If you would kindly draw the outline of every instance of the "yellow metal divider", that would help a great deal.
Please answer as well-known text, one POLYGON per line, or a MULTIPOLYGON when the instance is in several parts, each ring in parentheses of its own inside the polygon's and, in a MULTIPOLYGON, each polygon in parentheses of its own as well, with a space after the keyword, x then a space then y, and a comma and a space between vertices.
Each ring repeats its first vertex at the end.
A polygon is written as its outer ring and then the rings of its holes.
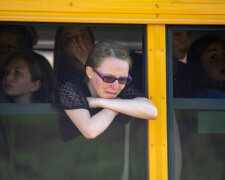
POLYGON ((165 44, 166 40, 165 39, 165 25, 147 25, 147 52, 148 62, 147 60, 148 66, 148 95, 150 100, 155 104, 158 109, 158 118, 155 120, 150 120, 148 123, 148 146, 149 160, 148 158, 149 164, 149 180, 168 180, 168 174, 167 151, 167 124, 166 101, 166 57, 165 44))

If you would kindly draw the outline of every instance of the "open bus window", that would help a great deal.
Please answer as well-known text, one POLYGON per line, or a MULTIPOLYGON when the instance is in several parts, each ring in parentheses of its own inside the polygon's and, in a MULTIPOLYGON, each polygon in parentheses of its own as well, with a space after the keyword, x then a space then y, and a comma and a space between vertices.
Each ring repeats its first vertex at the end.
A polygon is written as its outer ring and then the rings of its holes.
POLYGON ((84 64, 92 45, 85 47, 86 44, 90 44, 101 40, 111 40, 119 43, 126 47, 130 52, 134 65, 130 73, 133 75, 133 83, 139 90, 144 91, 145 81, 142 44, 143 34, 143 26, 131 25, 125 28, 125 25, 77 25, 73 24, 64 26, 55 24, 49 25, 44 24, 40 25, 33 24, 31 25, 10 25, 2 24, 0 34, 0 43, 1 47, 0 58, 0 71, 1 81, 0 102, 27 103, 31 102, 40 103, 55 103, 57 96, 57 80, 59 82, 64 77, 63 73, 70 71, 72 66, 76 66, 79 69, 85 69, 79 64, 84 64), (83 41, 86 40, 83 44, 80 45, 81 49, 77 50, 79 46, 74 45, 72 41, 83 41), (27 53, 27 52, 33 50, 35 54, 27 53), (24 52, 18 54, 15 52, 24 52), (76 53, 80 55, 75 55, 76 53))
MULTIPOLYGON (((63 109, 59 107, 55 101, 47 101, 43 103, 42 99, 37 99, 31 103, 16 103, 5 94, 1 83, 0 90, 0 180, 17 179, 99 179, 103 177, 114 180, 122 177, 129 177, 132 179, 145 179, 146 171, 146 133, 146 120, 133 120, 131 117, 119 116, 104 133, 94 140, 87 140, 82 136, 78 136, 67 142, 63 143, 59 120, 62 116, 69 126, 74 127, 71 121, 67 121, 63 109)), ((93 33, 95 43, 101 40, 111 40, 119 43, 126 47, 129 51, 133 60, 133 68, 130 73, 133 78, 134 85, 141 91, 145 91, 145 53, 143 43, 145 28, 143 25, 123 25, 71 24, 63 24, 27 23, 15 24, 11 23, 6 26, 15 26, 24 25, 34 28, 32 30, 34 38, 32 47, 34 52, 44 57, 48 62, 51 68, 54 70, 54 56, 55 38, 57 31, 61 26, 66 26, 70 31, 73 27, 82 25, 90 27, 93 33)), ((7 44, 0 51, 9 52, 15 53, 19 48, 17 41, 13 41, 13 35, 9 35, 6 39, 3 39, 0 31, 0 45, 7 44)), ((15 65, 11 62, 10 66, 1 65, 1 82, 2 77, 6 77, 15 69, 15 65)), ((18 63, 19 57, 12 62, 18 63)), ((62 68, 70 68, 63 65, 62 68)), ((65 45, 69 42, 65 40, 65 45)), ((28 33, 32 32, 29 29, 28 33)))
POLYGON ((173 96, 176 98, 225 98, 225 40, 225 31, 205 31, 201 32, 197 31, 179 30, 181 31, 172 31, 172 45, 173 67, 173 96))

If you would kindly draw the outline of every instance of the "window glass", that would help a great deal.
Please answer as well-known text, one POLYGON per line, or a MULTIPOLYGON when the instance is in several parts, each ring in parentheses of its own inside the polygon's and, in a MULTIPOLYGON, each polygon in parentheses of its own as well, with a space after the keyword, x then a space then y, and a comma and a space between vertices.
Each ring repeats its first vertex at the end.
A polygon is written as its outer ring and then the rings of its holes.
POLYGON ((205 179, 216 179, 220 180, 224 179, 225 175, 224 169, 225 167, 225 163, 224 159, 225 155, 225 111, 211 110, 175 110, 173 115, 174 125, 174 147, 175 175, 175 179, 189 180, 190 179, 202 180, 205 179))
POLYGON ((115 178, 120 178, 123 165, 124 145, 124 130, 123 126, 114 126, 102 136, 92 141, 80 137, 66 143, 61 140, 58 130, 57 116, 53 115, 23 115, 19 116, 15 115, 1 116, 1 144, 1 164, 0 168, 2 179, 42 179, 97 179, 102 176, 105 175, 115 178))
POLYGON ((2 115, 0 118, 0 180, 17 179, 25 180, 34 179, 57 179, 90 179, 97 180, 107 176, 110 180, 119 179, 123 176, 132 179, 144 179, 145 175, 145 164, 146 122, 141 120, 134 120, 131 124, 127 124, 126 128, 120 122, 114 122, 108 130, 97 138, 92 140, 86 140, 83 136, 79 136, 70 141, 63 142, 59 132, 58 115, 2 115))
POLYGON ((172 30, 172 48, 173 70, 173 97, 178 98, 225 98, 225 40, 225 31, 204 31, 182 30, 172 30))

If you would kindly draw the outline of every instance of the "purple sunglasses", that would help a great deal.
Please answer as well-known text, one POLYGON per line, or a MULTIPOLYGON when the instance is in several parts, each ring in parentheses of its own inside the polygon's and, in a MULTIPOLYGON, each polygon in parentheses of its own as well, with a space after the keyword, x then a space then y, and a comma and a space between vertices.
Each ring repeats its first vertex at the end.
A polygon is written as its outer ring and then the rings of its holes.
POLYGON ((107 83, 112 83, 116 81, 117 79, 120 85, 121 84, 128 84, 132 81, 132 77, 128 74, 128 77, 121 77, 117 78, 113 76, 107 75, 103 75, 98 71, 95 69, 93 69, 102 80, 107 83))

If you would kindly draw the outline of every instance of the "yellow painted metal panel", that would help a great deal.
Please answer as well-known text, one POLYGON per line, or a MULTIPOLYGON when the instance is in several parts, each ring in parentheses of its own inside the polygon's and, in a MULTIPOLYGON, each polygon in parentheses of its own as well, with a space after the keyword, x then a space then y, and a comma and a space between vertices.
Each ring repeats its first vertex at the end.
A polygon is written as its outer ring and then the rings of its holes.
POLYGON ((148 89, 149 97, 154 104, 155 104, 158 109, 158 117, 156 120, 148 122, 149 150, 149 179, 154 180, 168 180, 168 175, 167 168, 168 170, 167 161, 167 128, 166 97, 166 74, 165 35, 165 25, 147 25, 147 40, 148 74, 148 89))
POLYGON ((152 14, 148 15, 144 14, 133 14, 129 15, 125 14, 96 14, 74 13, 46 13, 24 12, 0 12, 0 21, 11 21, 34 22, 63 22, 86 23, 112 23, 135 24, 192 24, 205 25, 203 24, 210 25, 225 25, 225 15, 197 15, 199 16, 193 15, 166 15, 152 14))
POLYGON ((189 24, 204 24, 209 18, 208 24, 225 24, 225 2, 217 4, 222 0, 217 0, 215 4, 209 0, 206 1, 209 3, 199 3, 203 0, 198 0, 199 4, 191 0, 173 0, 175 1, 167 0, 112 0, 108 1, 102 0, 64 0, 66 1, 58 0, 53 1, 47 0, 32 0, 28 1, 24 0, 8 0, 6 1, 0 0, 0 20, 5 21, 30 21, 53 22, 84 22, 97 23, 95 22, 104 23, 136 23, 171 24, 175 23, 182 24, 182 23, 189 24), (185 1, 190 3, 181 3, 185 1))
POLYGON ((196 3, 209 4, 218 4, 216 3, 220 4, 224 4, 225 2, 224 0, 172 0, 172 3, 194 3, 192 4, 196 3))
POLYGON ((79 0, 75 1, 74 0, 68 1, 56 1, 38 0, 40 1, 34 0, 30 1, 18 0, 8 0, 6 1, 0 1, 0 10, 5 11, 19 11, 26 12, 24 11, 35 12, 62 12, 69 13, 67 12, 98 13, 110 13, 133 14, 150 14, 154 13, 165 14, 225 14, 224 10, 225 6, 225 1, 223 4, 205 3, 204 4, 200 3, 189 4, 165 3, 159 3, 151 1, 144 1, 146 2, 138 1, 129 1, 125 0, 117 1, 104 1, 100 0, 92 1, 84 1, 79 0))

